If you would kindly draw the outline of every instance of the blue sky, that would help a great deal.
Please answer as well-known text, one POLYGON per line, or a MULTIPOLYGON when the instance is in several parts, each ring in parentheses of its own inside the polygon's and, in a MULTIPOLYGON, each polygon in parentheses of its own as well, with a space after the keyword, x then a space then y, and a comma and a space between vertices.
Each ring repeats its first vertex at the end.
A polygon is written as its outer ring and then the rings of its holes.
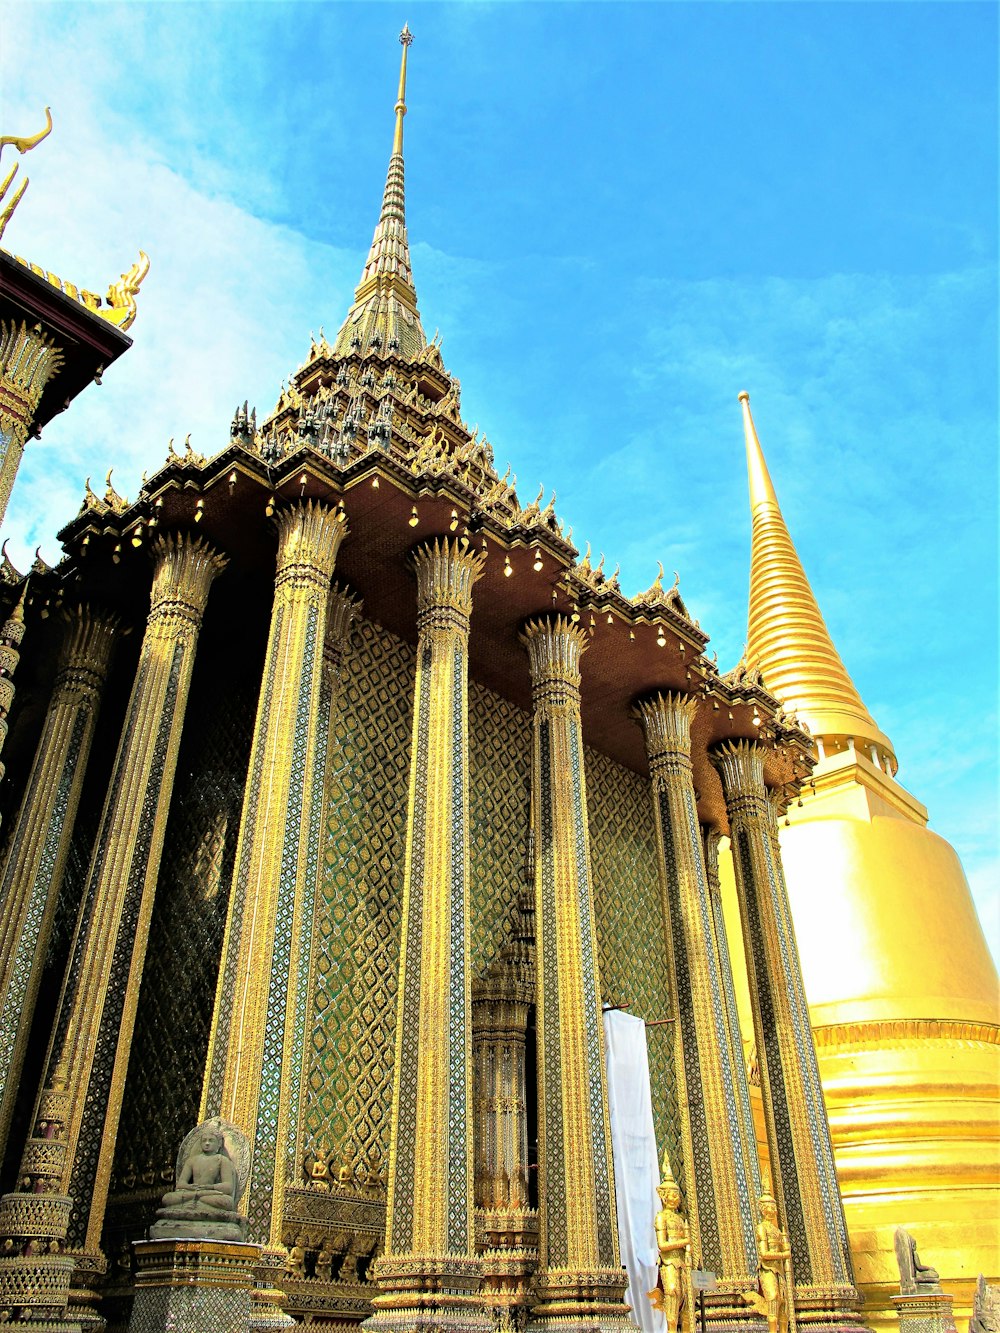
POLYGON ((902 782, 930 807, 931 823, 962 855, 989 937, 1000 939, 996 788, 997 424, 997 8, 966 3, 408 4, 6 5, 0 67, 4 133, 31 133, 51 104, 56 130, 24 163, 32 182, 3 243, 79 284, 102 290, 144 247, 152 257, 130 353, 29 449, 5 526, 14 560, 57 553, 54 531, 77 509, 85 475, 101 481, 110 463, 128 494, 176 435, 210 453, 225 443, 234 404, 246 397, 265 413, 322 324, 329 335, 345 315, 375 221, 390 143, 401 22, 413 28, 406 130, 408 224, 424 327, 442 330, 446 363, 462 380, 465 417, 480 424, 529 497, 542 481, 557 490, 559 515, 621 568, 627 592, 647 587, 661 558, 728 667, 740 654, 745 632, 750 527, 737 391, 747 388, 781 504, 838 647, 869 708, 896 744, 902 782))

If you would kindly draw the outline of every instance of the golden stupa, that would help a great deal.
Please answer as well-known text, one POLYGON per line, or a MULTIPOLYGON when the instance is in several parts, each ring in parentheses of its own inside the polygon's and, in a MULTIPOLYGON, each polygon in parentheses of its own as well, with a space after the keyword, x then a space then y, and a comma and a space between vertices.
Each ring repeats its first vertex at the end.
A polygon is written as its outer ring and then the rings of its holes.
POLYGON ((814 735, 818 759, 810 782, 785 814, 780 838, 859 1288, 872 1327, 896 1327, 889 1300, 899 1283, 892 1238, 897 1225, 912 1228, 954 1299, 957 1318, 968 1316, 978 1273, 995 1280, 1000 1267, 1000 1060, 997 977, 960 862, 950 845, 926 827, 928 810, 897 782, 894 748, 863 703, 831 639, 779 507, 751 414, 748 396, 741 394, 753 521, 747 663, 814 735))

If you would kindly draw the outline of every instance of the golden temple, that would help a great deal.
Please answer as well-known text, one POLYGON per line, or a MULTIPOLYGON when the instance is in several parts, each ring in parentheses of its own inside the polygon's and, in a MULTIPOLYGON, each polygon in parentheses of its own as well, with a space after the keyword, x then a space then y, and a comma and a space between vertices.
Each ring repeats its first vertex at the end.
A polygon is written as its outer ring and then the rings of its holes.
MULTIPOLYGON (((214 456, 172 448, 132 501, 106 483, 63 528, 60 564, 0 568, 6 779, 0 794, 6 840, 0 872, 0 1318, 53 1332, 280 1329, 297 1319, 321 1330, 626 1329, 601 1008, 628 1005, 648 1027, 652 1111, 673 1214, 661 1226, 716 1283, 704 1296, 705 1321, 720 1333, 856 1330, 892 1320, 893 1228, 913 1225, 963 1314, 978 1272, 997 1280, 997 1176, 996 980, 957 861, 895 779, 895 758, 838 658, 790 539, 743 399, 754 525, 748 655, 721 674, 675 586, 625 597, 617 577, 578 552, 544 492, 523 505, 487 440, 464 423, 460 389, 418 314, 405 221, 403 140, 409 31, 405 27, 392 148, 380 215, 353 303, 333 343, 320 336, 262 423, 245 403, 214 456)), ((1 423, 20 453, 69 366, 57 322, 75 301, 96 348, 95 319, 123 336, 105 312, 37 269, 51 299, 30 334, 48 350, 30 384, 17 384, 16 317, 3 309, 1 423)), ((146 258, 108 296, 131 323, 146 258)), ((3 253, 4 274, 30 270, 3 253)))

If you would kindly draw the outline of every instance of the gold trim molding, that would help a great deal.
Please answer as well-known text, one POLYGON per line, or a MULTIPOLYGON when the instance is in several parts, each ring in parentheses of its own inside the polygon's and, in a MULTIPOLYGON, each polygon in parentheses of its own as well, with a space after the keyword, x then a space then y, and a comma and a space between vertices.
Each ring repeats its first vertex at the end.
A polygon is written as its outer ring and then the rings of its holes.
POLYGON ((895 1019, 821 1026, 813 1029, 816 1047, 825 1049, 848 1045, 861 1045, 884 1046, 891 1043, 934 1040, 980 1044, 1000 1045, 1000 1025, 936 1019, 895 1019))

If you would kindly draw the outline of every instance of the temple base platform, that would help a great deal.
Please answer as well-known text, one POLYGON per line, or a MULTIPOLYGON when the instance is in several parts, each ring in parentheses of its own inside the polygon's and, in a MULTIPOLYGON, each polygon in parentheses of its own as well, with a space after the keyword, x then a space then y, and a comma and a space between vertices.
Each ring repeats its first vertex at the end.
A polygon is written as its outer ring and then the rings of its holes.
POLYGON ((135 1297, 127 1333, 206 1333, 247 1333, 261 1326, 253 1321, 260 1246, 203 1240, 151 1240, 135 1242, 135 1297))
POLYGON ((899 1333, 956 1333, 952 1297, 942 1292, 928 1292, 895 1296, 891 1298, 898 1319, 899 1333))

